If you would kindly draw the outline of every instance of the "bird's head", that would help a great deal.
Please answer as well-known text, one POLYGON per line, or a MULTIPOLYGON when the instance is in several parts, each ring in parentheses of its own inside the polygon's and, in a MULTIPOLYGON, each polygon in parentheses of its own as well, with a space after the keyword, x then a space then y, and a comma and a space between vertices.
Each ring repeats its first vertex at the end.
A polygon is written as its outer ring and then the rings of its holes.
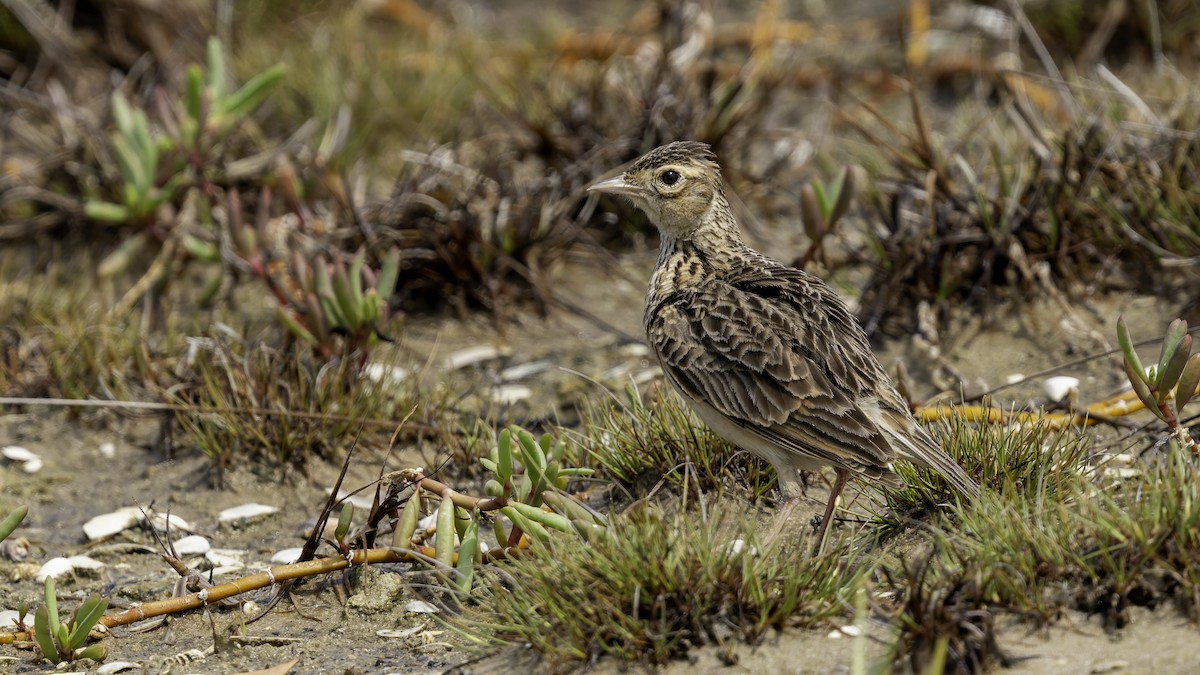
POLYGON ((678 141, 659 147, 642 156, 621 175, 592 185, 587 191, 627 196, 632 200, 664 234, 680 239, 687 239, 699 228, 711 220, 715 200, 722 192, 720 170, 709 144, 692 141, 678 141))

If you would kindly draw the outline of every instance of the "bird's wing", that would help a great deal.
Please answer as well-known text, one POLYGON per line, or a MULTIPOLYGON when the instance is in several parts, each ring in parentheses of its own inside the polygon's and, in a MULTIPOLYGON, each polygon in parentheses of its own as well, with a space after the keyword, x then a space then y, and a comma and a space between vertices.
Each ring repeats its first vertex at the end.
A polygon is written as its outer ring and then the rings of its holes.
POLYGON ((896 455, 875 421, 859 405, 874 400, 877 387, 889 385, 862 332, 840 299, 822 283, 808 276, 791 279, 788 272, 804 275, 787 267, 676 290, 648 308, 646 330, 669 379, 687 396, 707 403, 733 422, 776 446, 825 463, 877 476, 890 473, 889 464, 896 455))

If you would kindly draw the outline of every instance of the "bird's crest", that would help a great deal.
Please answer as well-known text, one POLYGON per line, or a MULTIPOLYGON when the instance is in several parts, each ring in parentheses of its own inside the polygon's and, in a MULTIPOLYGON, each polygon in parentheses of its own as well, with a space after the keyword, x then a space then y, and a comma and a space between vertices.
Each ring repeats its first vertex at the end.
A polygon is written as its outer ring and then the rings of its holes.
POLYGON ((719 172, 716 157, 710 145, 695 141, 676 141, 660 147, 646 154, 634 163, 627 172, 629 176, 643 171, 669 165, 690 164, 707 167, 719 172))

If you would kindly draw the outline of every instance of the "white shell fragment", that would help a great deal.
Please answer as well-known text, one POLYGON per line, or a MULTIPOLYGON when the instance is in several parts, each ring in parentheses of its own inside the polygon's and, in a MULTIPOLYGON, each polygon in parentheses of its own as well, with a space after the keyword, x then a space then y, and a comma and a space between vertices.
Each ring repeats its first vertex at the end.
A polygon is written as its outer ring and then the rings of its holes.
POLYGON ((381 629, 375 633, 380 637, 395 639, 401 639, 413 636, 426 629, 425 623, 419 625, 404 629, 381 629))
POLYGON ((521 380, 541 372, 550 368, 555 364, 549 360, 541 360, 528 363, 515 365, 504 369, 499 374, 500 379, 504 381, 510 381, 521 380))
POLYGON ((631 342, 623 345, 618 349, 618 353, 624 356, 642 358, 648 358, 652 355, 649 347, 643 344, 631 342))
POLYGON ((352 494, 343 489, 338 492, 337 498, 340 502, 352 504, 356 509, 370 510, 373 505, 374 499, 374 493, 370 491, 363 491, 352 494))
POLYGON ((457 351, 449 355, 446 360, 446 367, 450 370, 459 370, 486 361, 493 360, 501 356, 500 350, 496 347, 491 345, 481 345, 457 351))
POLYGON ((288 548, 276 552, 271 558, 271 562, 277 564, 290 564, 296 562, 300 557, 303 551, 303 548, 288 548))
POLYGON ((121 672, 133 670, 138 670, 142 668, 141 664, 127 661, 112 661, 101 666, 95 671, 100 675, 110 675, 121 672))
POLYGON ((155 529, 159 531, 166 531, 169 523, 171 532, 185 532, 190 533, 193 529, 187 521, 180 517, 174 514, 160 514, 155 512, 151 512, 151 521, 155 529))
POLYGON ((412 600, 404 606, 405 611, 412 613, 439 613, 440 611, 437 607, 423 600, 412 600))
POLYGON ((13 462, 22 464, 23 471, 30 474, 37 473, 43 466, 43 461, 38 455, 23 447, 19 446, 6 446, 0 450, 0 455, 13 462))
POLYGON ((204 557, 215 566, 220 567, 245 567, 240 556, 244 555, 246 551, 234 549, 214 549, 209 550, 204 557))
POLYGON ((1010 373, 1004 377, 1005 384, 1011 385, 1019 383, 1027 379, 1023 373, 1010 373))
POLYGON ((26 462, 37 457, 35 453, 21 446, 5 446, 0 451, 0 455, 11 461, 18 462, 26 462))
POLYGON ((856 637, 862 635, 862 629, 856 625, 846 625, 832 631, 828 634, 828 638, 833 639, 837 639, 844 636, 849 637, 856 637))
MULTIPOLYGON (((83 530, 89 541, 94 541, 112 536, 145 521, 142 510, 136 507, 123 507, 112 512, 95 516, 83 525, 83 530)), ((171 531, 189 533, 192 529, 189 523, 179 516, 171 514, 169 520, 171 531)), ((168 515, 150 511, 149 514, 154 528, 159 531, 167 531, 168 515)))
POLYGON ((8 629, 12 628, 20 617, 20 613, 15 610, 0 610, 0 630, 8 629))
POLYGON ((392 386, 401 384, 409 377, 409 373, 407 369, 397 366, 380 363, 368 363, 363 368, 363 375, 369 380, 373 382, 392 386))
POLYGON ((205 537, 198 535, 190 535, 173 542, 176 553, 180 555, 203 555, 210 551, 211 547, 210 543, 205 537))
POLYGON ((87 556, 72 556, 67 559, 75 570, 96 570, 105 567, 105 564, 87 556))
POLYGON ((275 513, 279 510, 277 507, 255 503, 248 503, 236 507, 232 507, 221 511, 218 515, 219 522, 230 522, 247 520, 275 513))
POLYGON ((85 556, 73 556, 69 558, 59 557, 53 558, 44 563, 34 577, 39 582, 44 582, 47 577, 58 578, 72 573, 76 570, 94 570, 104 567, 104 563, 85 556))
POLYGON ((125 507, 115 511, 93 517, 83 525, 83 530, 89 541, 94 541, 109 537, 132 527, 138 523, 141 517, 140 510, 134 507, 125 507))
POLYGON ((1077 389, 1080 382, 1078 378, 1067 376, 1055 376, 1044 381, 1043 386, 1045 394, 1049 400, 1056 402, 1062 401, 1069 394, 1072 389, 1077 389))
POLYGON ((494 390, 492 394, 492 401, 500 405, 511 405, 527 399, 531 397, 533 392, 531 388, 521 385, 502 385, 494 390))
MULTIPOLYGON (((113 458, 116 453, 116 445, 112 442, 104 442, 99 445, 99 453, 106 458, 113 458)), ((116 662, 119 663, 128 663, 126 662, 116 662)))

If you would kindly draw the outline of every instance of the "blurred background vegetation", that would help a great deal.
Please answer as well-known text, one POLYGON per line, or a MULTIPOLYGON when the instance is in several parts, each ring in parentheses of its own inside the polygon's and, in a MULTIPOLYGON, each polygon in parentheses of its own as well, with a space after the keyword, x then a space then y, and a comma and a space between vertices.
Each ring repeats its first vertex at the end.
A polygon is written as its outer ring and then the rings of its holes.
POLYGON ((516 316, 578 306, 558 288, 564 274, 619 273, 621 252, 642 249, 653 229, 625 203, 588 200, 583 188, 654 146, 685 137, 715 146, 750 238, 769 253, 829 277, 852 298, 871 337, 944 330, 1001 302, 1050 297, 1065 306, 1096 291, 1128 290, 1159 295, 1193 314, 1200 243, 1195 65, 1200 8, 1181 0, 1088 2, 762 2, 743 4, 682 0, 575 7, 572 3, 375 1, 264 3, 5 0, 0 6, 0 149, 1 392, 6 394, 133 397, 216 404, 248 395, 211 390, 212 371, 239 359, 252 384, 276 367, 300 374, 349 357, 354 381, 375 345, 394 339, 412 313, 490 314, 500 330, 516 316))

